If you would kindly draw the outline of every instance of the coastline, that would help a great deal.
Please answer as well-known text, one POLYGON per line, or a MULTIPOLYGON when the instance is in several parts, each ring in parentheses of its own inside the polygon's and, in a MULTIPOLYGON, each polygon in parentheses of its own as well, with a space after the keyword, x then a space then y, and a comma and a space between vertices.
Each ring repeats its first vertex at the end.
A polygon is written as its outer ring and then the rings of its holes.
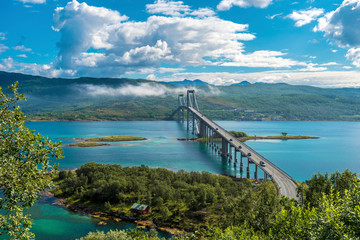
POLYGON ((111 221, 118 222, 123 221, 137 223, 137 228, 142 229, 150 229, 154 228, 161 231, 167 232, 173 235, 181 233, 181 234, 185 234, 186 232, 182 230, 176 228, 172 228, 155 224, 153 221, 141 219, 142 218, 125 216, 112 212, 108 213, 92 209, 86 206, 81 205, 77 205, 66 203, 65 199, 56 197, 51 191, 51 189, 48 189, 40 194, 40 196, 53 197, 57 199, 51 204, 66 208, 67 210, 91 217, 96 218, 100 220, 96 225, 107 225, 107 221, 111 221))

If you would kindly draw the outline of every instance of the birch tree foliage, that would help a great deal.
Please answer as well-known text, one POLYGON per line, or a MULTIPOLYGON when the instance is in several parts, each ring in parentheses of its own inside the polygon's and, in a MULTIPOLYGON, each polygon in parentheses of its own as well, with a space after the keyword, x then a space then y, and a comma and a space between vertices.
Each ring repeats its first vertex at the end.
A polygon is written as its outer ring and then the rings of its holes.
POLYGON ((0 190, 0 238, 8 236, 12 239, 33 239, 34 235, 29 231, 32 223, 30 216, 23 214, 23 210, 33 205, 36 200, 39 199, 39 192, 43 191, 52 186, 52 175, 56 172, 57 165, 51 165, 51 159, 62 158, 62 149, 59 147, 60 143, 53 142, 29 129, 25 125, 25 116, 18 105, 18 101, 22 100, 26 100, 23 95, 18 93, 18 82, 8 87, 6 94, 0 86, 0 190))

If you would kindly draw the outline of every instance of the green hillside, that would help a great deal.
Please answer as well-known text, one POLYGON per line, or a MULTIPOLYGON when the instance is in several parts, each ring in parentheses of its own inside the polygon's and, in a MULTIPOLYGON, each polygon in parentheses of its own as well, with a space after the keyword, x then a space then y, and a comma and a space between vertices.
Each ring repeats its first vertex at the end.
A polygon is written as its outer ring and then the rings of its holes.
MULTIPOLYGON (((64 79, 60 78, 47 78, 14 73, 0 72, 0 86, 4 88, 15 81, 20 81, 20 92, 24 93, 29 101, 22 103, 22 109, 31 120, 76 120, 80 121, 95 120, 148 120, 173 119, 172 114, 177 105, 177 93, 186 92, 185 87, 176 87, 169 84, 139 79, 91 78, 64 79), (137 91, 135 95, 131 93, 137 91)), ((354 88, 329 89, 306 86, 297 86, 285 84, 254 84, 250 85, 224 86, 215 87, 201 86, 195 87, 200 110, 210 118, 221 120, 337 120, 360 120, 360 89, 354 88)))

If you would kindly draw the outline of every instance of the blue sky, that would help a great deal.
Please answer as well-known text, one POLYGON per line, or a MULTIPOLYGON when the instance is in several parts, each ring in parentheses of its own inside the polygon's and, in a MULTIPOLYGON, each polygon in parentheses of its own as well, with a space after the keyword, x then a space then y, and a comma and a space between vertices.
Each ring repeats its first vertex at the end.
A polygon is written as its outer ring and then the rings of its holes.
POLYGON ((326 87, 360 87, 360 0, 306 0, 302 1, 290 0, 212 0, 180 1, 158 0, 153 1, 137 0, 90 0, 86 1, 78 0, 69 1, 59 0, 3 0, 0 4, 0 70, 52 77, 117 77, 144 78, 161 81, 174 81, 186 79, 200 79, 216 85, 228 85, 242 81, 275 83, 279 82, 326 87))

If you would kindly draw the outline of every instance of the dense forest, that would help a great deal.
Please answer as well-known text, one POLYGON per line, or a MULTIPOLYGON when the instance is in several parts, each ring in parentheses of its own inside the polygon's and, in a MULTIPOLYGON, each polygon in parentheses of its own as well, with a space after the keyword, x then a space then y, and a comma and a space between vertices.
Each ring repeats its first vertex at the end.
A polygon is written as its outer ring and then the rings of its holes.
MULTIPOLYGON (((162 168, 152 169, 145 166, 137 167, 122 167, 118 165, 102 165, 94 163, 89 163, 74 171, 61 171, 56 181, 59 186, 54 191, 57 196, 65 197, 65 200, 73 204, 87 205, 102 211, 113 212, 123 215, 131 215, 146 219, 152 220, 159 226, 168 226, 177 227, 185 230, 189 233, 174 236, 174 239, 347 239, 360 239, 360 183, 356 174, 347 170, 342 173, 338 172, 331 174, 315 174, 311 179, 299 184, 300 203, 278 196, 272 182, 268 181, 261 184, 254 184, 248 179, 232 179, 228 177, 205 173, 180 171, 176 173, 162 168), (151 213, 147 215, 137 215, 128 210, 134 201, 151 205, 151 213)), ((99 239, 158 239, 156 231, 145 232, 133 230, 129 232, 118 231, 90 233, 82 240, 99 239)))
POLYGON ((256 230, 267 231, 270 225, 274 222, 276 213, 280 210, 281 205, 274 186, 271 180, 255 186, 249 179, 234 179, 220 175, 216 175, 205 172, 187 172, 183 171, 175 172, 162 168, 152 169, 146 166, 136 167, 123 167, 119 165, 103 165, 95 163, 89 163, 82 166, 74 172, 70 171, 60 171, 56 184, 60 186, 53 191, 57 197, 65 197, 67 202, 74 204, 89 206, 102 211, 113 212, 125 216, 137 216, 129 210, 133 203, 147 204, 151 206, 151 214, 141 217, 147 220, 152 220, 158 225, 179 228, 191 232, 207 230, 211 226, 224 228, 246 222, 256 230))
POLYGON ((57 78, 53 79, 14 73, 0 72, 0 86, 4 88, 19 80, 19 91, 26 94, 28 102, 22 105, 22 109, 31 120, 65 120, 69 121, 82 120, 169 120, 174 118, 173 113, 177 106, 177 96, 180 92, 185 94, 187 88, 195 89, 201 112, 212 119, 219 120, 360 120, 360 89, 356 88, 328 89, 305 86, 296 86, 285 84, 257 84, 226 86, 201 86, 177 87, 170 84, 138 79, 90 78, 65 79, 57 78))

